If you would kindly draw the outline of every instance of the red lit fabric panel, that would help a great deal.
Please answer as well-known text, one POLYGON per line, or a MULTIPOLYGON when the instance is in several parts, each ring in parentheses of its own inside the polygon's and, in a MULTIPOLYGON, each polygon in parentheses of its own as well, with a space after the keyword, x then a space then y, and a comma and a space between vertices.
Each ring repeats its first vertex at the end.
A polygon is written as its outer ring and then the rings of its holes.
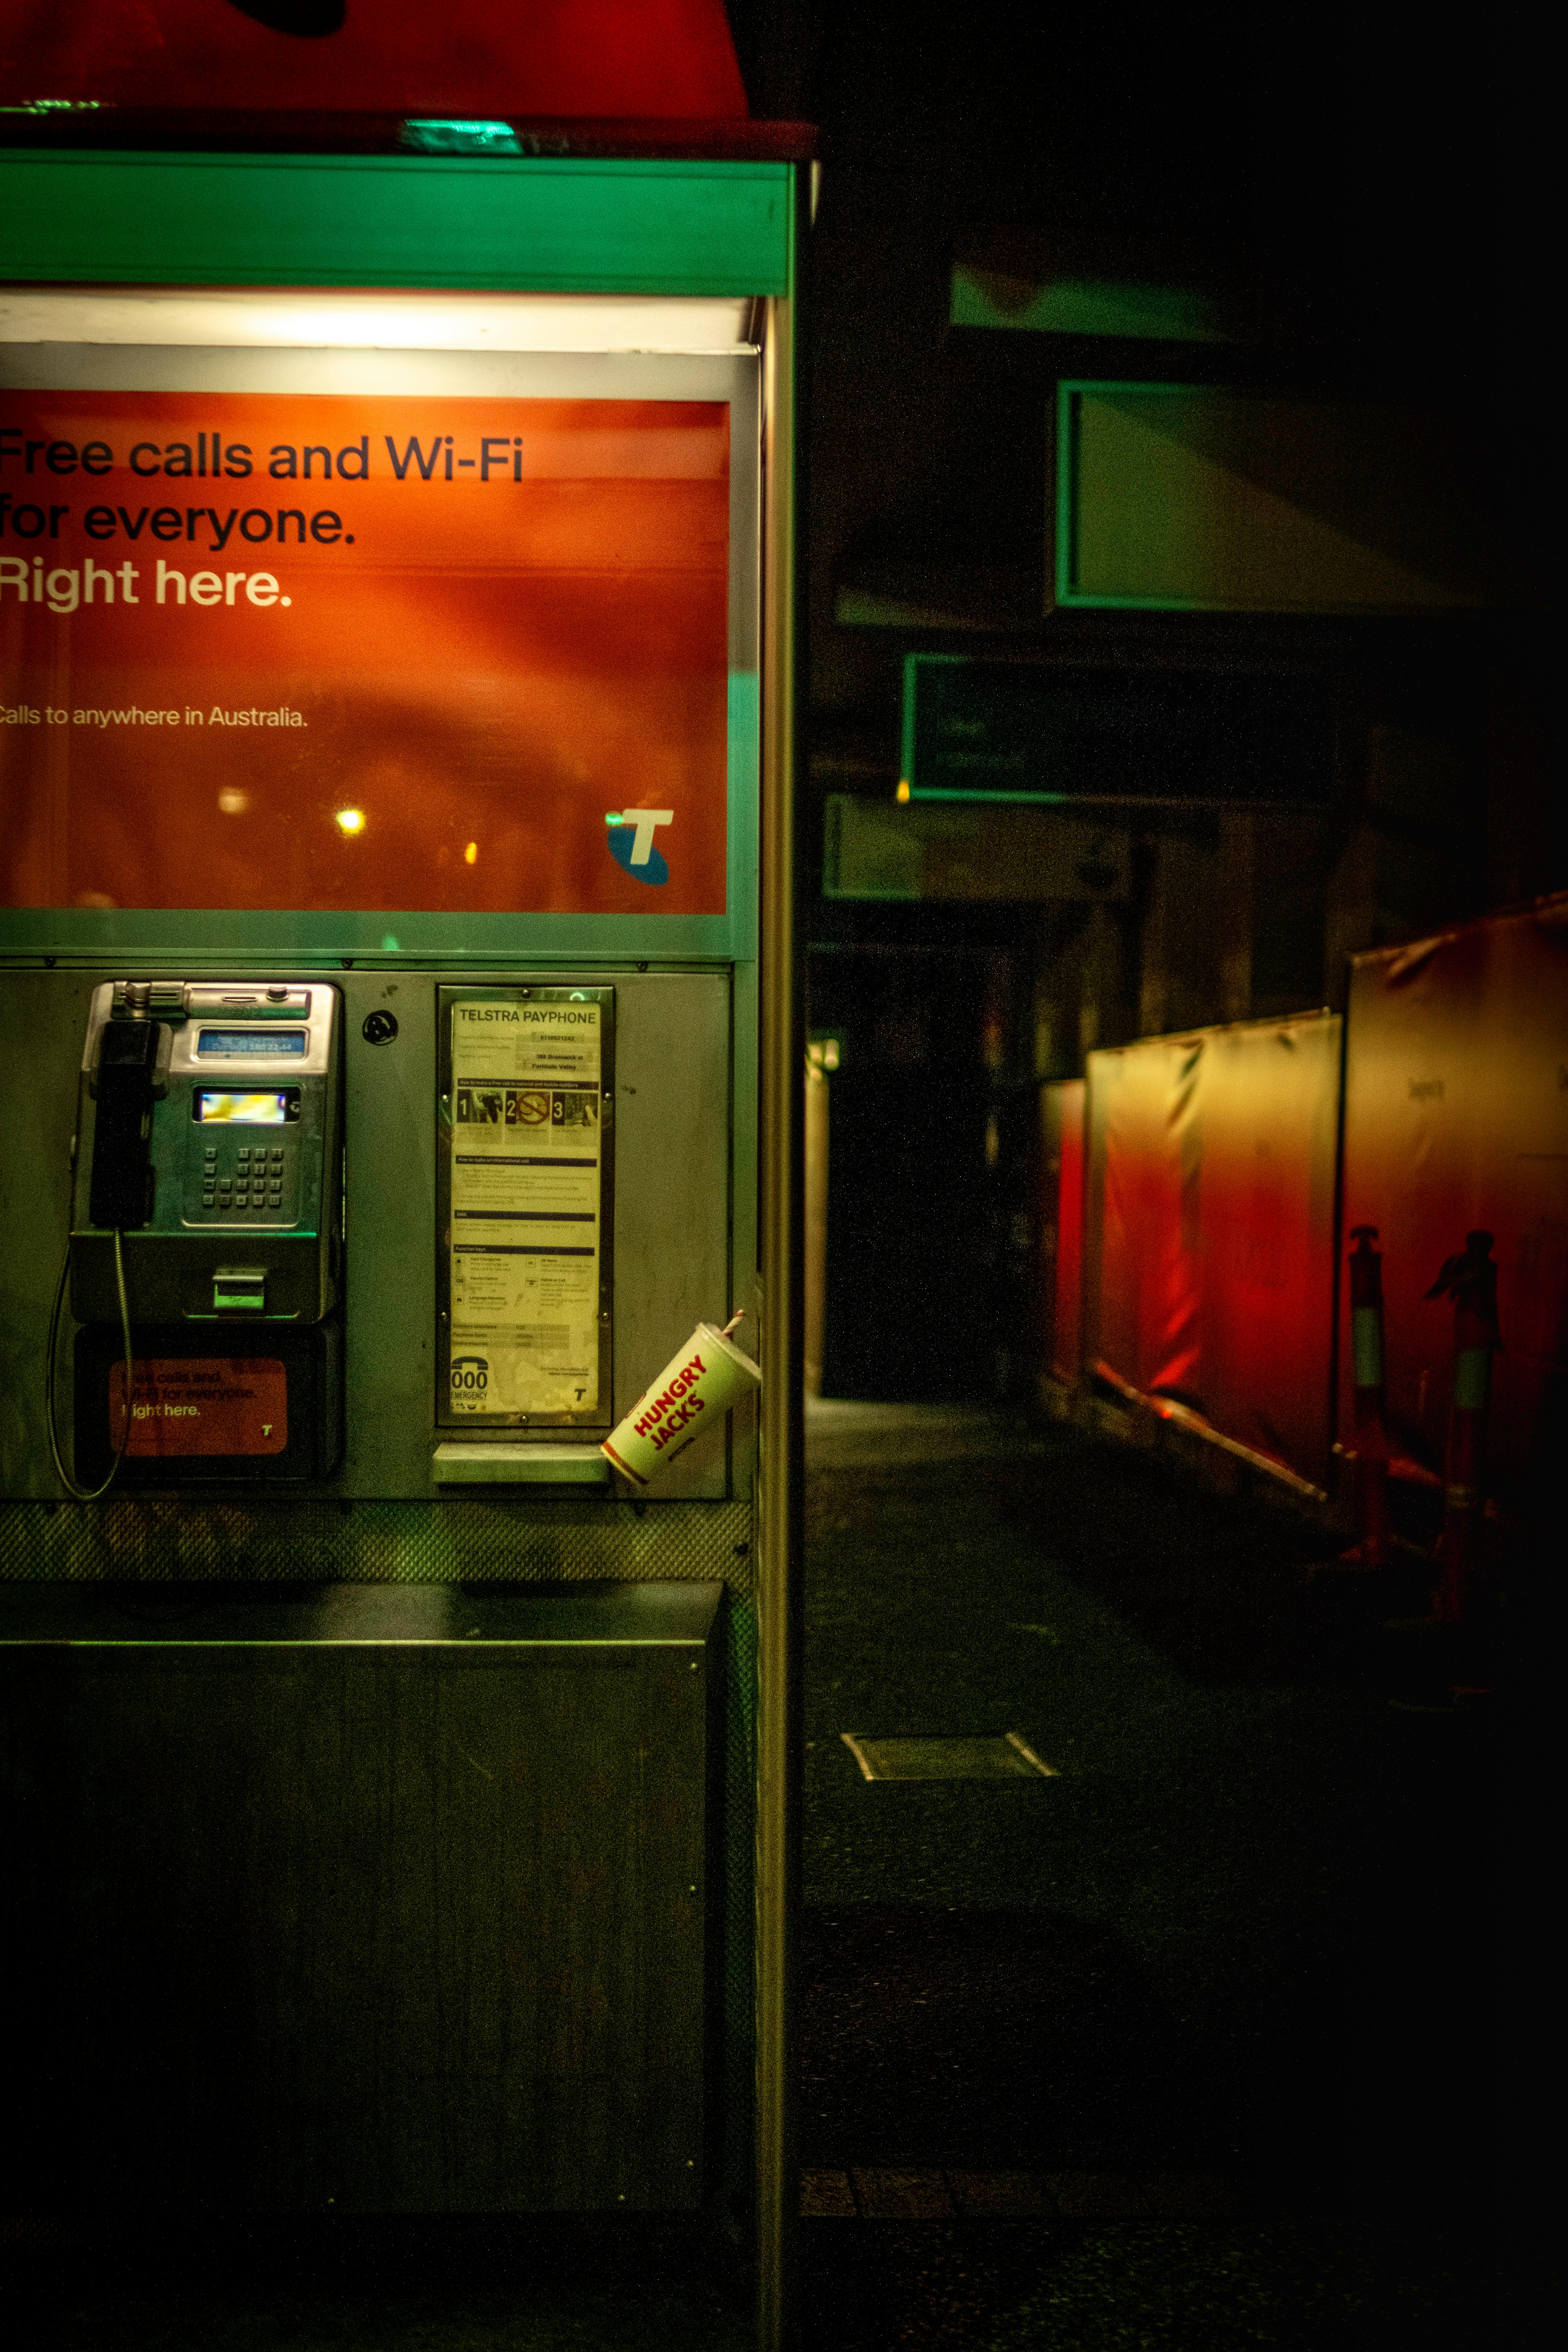
POLYGON ((1083 1081, 1048 1083, 1041 1088, 1040 1100, 1044 1195, 1041 1230, 1047 1369, 1059 1380, 1075 1383, 1081 1372, 1085 1085, 1083 1081))
MULTIPOLYGON (((1445 1262, 1477 1227, 1494 1234, 1501 1349, 1494 1360, 1489 1444, 1492 1490, 1511 1508, 1544 1509, 1550 1480, 1568 1457, 1568 896, 1521 915, 1492 919, 1415 947, 1362 957, 1353 962, 1349 1007, 1344 1150, 1344 1232, 1363 1222, 1378 1226, 1384 1260, 1386 1406, 1394 1444, 1432 1470, 1441 1471, 1453 1383, 1453 1302, 1425 1298, 1445 1262)), ((1342 1361, 1342 1436, 1350 1443, 1348 1354, 1342 1361)))
POLYGON ((1088 1060, 1089 1137, 1085 1360, 1102 1360, 1135 1387, 1195 1403, 1199 1302, 1195 1288, 1195 1228, 1184 1235, 1184 1163, 1191 1160, 1195 1137, 1192 1120, 1192 1079, 1202 1055, 1201 1041, 1152 1039, 1132 1047, 1091 1055, 1088 1060))
POLYGON ((1205 1043, 1201 1093, 1200 1255, 1203 1300, 1200 1409, 1223 1432, 1323 1485, 1329 1468, 1334 1267, 1334 1200, 1342 1025, 1338 1017, 1319 1014, 1285 1022, 1240 1024, 1215 1032, 1205 1043))
POLYGON ((0 0, 0 88, 11 100, 95 100, 129 107, 365 110, 472 117, 658 118, 745 119, 748 110, 721 0, 351 0, 346 9, 327 0, 254 0, 253 13, 214 0, 0 0))
POLYGON ((1226 1434, 1320 1484, 1328 1463, 1333 1281, 1333 1212, 1340 1038, 1337 1017, 1317 1014, 1150 1040, 1089 1056, 1084 1360, 1100 1363, 1141 1392, 1184 1404, 1226 1434))

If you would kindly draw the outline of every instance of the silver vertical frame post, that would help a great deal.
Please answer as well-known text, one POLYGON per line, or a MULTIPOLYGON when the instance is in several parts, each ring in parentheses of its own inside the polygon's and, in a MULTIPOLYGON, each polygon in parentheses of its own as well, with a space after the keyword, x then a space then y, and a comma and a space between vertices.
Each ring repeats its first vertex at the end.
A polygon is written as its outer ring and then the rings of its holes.
MULTIPOLYGON (((795 557, 797 312, 793 299, 768 303, 763 364, 763 695, 761 872, 760 1232, 762 1402, 759 1510, 759 1671, 757 1817, 757 2233, 759 2352, 789 2352, 796 2333, 795 2252, 798 2182, 795 2117, 795 1951, 799 1879, 801 1538, 804 1034, 799 997, 795 786, 798 584, 795 557)), ((791 185, 798 220, 798 173, 791 185)))

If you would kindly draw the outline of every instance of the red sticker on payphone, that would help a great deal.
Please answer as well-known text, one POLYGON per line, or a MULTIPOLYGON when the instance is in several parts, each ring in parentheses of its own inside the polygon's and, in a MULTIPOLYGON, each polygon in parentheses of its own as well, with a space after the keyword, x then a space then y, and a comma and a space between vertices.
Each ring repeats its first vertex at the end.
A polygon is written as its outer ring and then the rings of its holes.
MULTIPOLYGON (((180 1360, 135 1360, 132 1431, 126 1451, 129 1457, 270 1455, 284 1452, 288 1442, 287 1375, 283 1362, 271 1359, 199 1358, 180 1360)), ((118 1449, 124 1429, 125 1368, 119 1360, 110 1366, 110 1441, 118 1449)))

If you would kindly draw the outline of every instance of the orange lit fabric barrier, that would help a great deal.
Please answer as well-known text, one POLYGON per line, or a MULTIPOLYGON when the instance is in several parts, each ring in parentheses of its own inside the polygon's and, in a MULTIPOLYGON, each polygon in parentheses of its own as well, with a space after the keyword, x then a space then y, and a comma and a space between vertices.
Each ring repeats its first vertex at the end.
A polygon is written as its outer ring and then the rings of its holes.
POLYGON ((1183 1409, 1241 1447, 1316 1486, 1326 1482, 1331 1444, 1335 1162, 1341 1033, 1338 1016, 1316 1013, 1159 1038, 1089 1055, 1086 1135, 1083 1361, 1104 1369, 1118 1385, 1183 1409))
POLYGON ((1075 1080, 1045 1084, 1040 1094, 1043 1190, 1041 1227, 1047 1369, 1062 1381, 1076 1382, 1081 1372, 1085 1083, 1075 1080))
MULTIPOLYGON (((1416 945, 1354 959, 1350 992, 1344 1138, 1344 1225, 1377 1224, 1384 1258, 1386 1409, 1392 1445, 1429 1473, 1443 1474, 1456 1391, 1455 1315, 1447 1295, 1429 1296, 1443 1269, 1478 1229, 1493 1236, 1499 1347, 1491 1358, 1487 1481, 1505 1509, 1542 1509, 1548 1478, 1568 1453, 1568 895, 1518 915, 1492 918, 1416 945)), ((1352 1444, 1351 1332, 1342 1338, 1341 1437, 1352 1444)))

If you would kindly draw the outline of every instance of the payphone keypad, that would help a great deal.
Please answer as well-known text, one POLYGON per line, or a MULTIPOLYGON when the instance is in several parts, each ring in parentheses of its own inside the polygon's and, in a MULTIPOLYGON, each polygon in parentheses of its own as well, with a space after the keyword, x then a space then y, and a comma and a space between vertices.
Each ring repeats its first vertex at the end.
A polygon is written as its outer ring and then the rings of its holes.
POLYGON ((298 1215, 298 1147, 292 1137, 281 1142, 266 1139, 240 1141, 233 1132, 210 1136, 195 1143, 195 1166, 187 1177, 186 1222, 275 1225, 292 1223, 298 1215))

